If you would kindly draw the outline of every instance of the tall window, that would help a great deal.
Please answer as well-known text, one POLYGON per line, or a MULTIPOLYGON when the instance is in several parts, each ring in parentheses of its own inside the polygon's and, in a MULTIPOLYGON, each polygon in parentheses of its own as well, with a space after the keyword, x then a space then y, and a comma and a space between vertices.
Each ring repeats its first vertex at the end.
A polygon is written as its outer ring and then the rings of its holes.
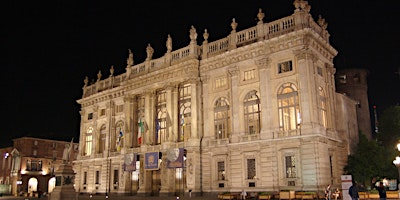
POLYGON ((99 184, 100 182, 100 171, 96 171, 95 176, 95 184, 99 184))
POLYGON ((114 172, 113 176, 114 174, 113 179, 113 184, 116 184, 114 185, 118 184, 119 180, 119 170, 114 170, 114 172))
POLYGON ((84 172, 83 177, 83 184, 86 185, 87 183, 87 172, 84 172))
POLYGON ((288 155, 286 156, 285 157, 285 164, 286 174, 286 178, 295 178, 296 176, 296 170, 295 166, 296 160, 294 155, 288 155))
POLYGON ((320 124, 326 128, 327 126, 327 114, 326 101, 326 97, 324 91, 322 87, 319 87, 319 101, 318 105, 319 115, 320 124))
POLYGON ((285 131, 297 129, 301 122, 299 105, 297 89, 295 85, 291 83, 286 83, 281 86, 281 87, 278 92, 278 104, 279 120, 279 124, 280 130, 285 131))
POLYGON ((218 180, 225 180, 225 162, 223 161, 219 161, 218 163, 217 161, 218 176, 218 180))
POLYGON ((155 144, 161 144, 161 142, 166 140, 166 133, 167 123, 166 118, 167 120, 166 97, 166 91, 164 90, 158 90, 156 96, 157 100, 156 105, 156 112, 157 114, 155 122, 155 136, 154 141, 155 139, 155 144))
POLYGON ((255 159, 247 159, 247 179, 255 179, 256 177, 256 165, 255 161, 256 163, 255 159))
POLYGON ((191 131, 191 84, 186 84, 179 87, 179 120, 178 118, 179 126, 178 141, 183 141, 188 138, 190 137, 191 131))
POLYGON ((123 146, 124 136, 124 125, 122 121, 121 121, 117 123, 116 126, 114 137, 115 137, 115 150, 119 152, 123 146))
POLYGON ((219 139, 228 138, 230 129, 229 128, 230 124, 230 120, 229 115, 230 117, 229 106, 227 101, 225 98, 221 97, 216 102, 214 106, 214 122, 216 138, 219 139))
POLYGON ((106 140, 106 127, 107 126, 103 125, 100 130, 99 143, 99 152, 97 153, 102 153, 104 152, 106 147, 105 148, 106 140))
POLYGON ((133 138, 133 144, 135 144, 135 146, 141 146, 139 145, 143 144, 144 138, 144 127, 145 101, 145 97, 143 96, 139 96, 136 98, 137 108, 136 112, 137 116, 137 120, 135 121, 139 122, 137 124, 136 133, 136 137, 133 138))
POLYGON ((260 129, 260 104, 259 106, 260 101, 258 96, 255 91, 251 91, 245 96, 244 103, 244 116, 246 131, 245 129, 246 134, 258 134, 260 129))
POLYGON ((92 146, 93 128, 91 127, 90 126, 87 130, 85 137, 85 142, 84 155, 89 156, 87 155, 91 155, 92 151, 92 146))

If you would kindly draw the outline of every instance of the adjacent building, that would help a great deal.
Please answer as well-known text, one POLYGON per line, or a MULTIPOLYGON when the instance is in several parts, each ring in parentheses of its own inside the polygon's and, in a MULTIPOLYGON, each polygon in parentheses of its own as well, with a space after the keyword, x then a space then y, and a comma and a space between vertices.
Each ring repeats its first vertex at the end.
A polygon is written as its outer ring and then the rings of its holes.
POLYGON ((253 27, 243 30, 237 30, 237 21, 232 19, 230 35, 215 41, 208 41, 209 34, 206 29, 200 34, 193 25, 189 31, 190 43, 181 49, 172 50, 172 36, 167 36, 165 56, 153 58, 154 49, 149 45, 147 49, 147 59, 141 63, 135 64, 130 49, 125 73, 116 75, 112 66, 106 78, 99 72, 95 83, 89 83, 87 77, 84 82, 82 98, 77 101, 81 107, 81 116, 79 153, 74 164, 76 191, 80 193, 101 193, 127 195, 182 195, 189 192, 193 195, 224 192, 253 191, 305 190, 322 192, 328 183, 340 188, 343 169, 358 139, 357 101, 343 94, 336 92, 334 58, 338 52, 330 45, 327 24, 323 18, 315 20, 310 13, 311 6, 305 0, 295 0, 293 14, 275 21, 264 22, 264 12, 260 9, 257 15, 258 21, 253 27))
POLYGON ((19 138, 13 139, 13 145, 14 146, 0 149, 2 157, 0 160, 1 169, 0 182, 2 189, 1 193, 6 194, 32 196, 37 196, 39 192, 51 192, 55 185, 55 180, 54 173, 63 162, 63 156, 64 150, 72 144, 73 145, 70 152, 70 159, 75 161, 78 151, 78 143, 69 142, 54 140, 29 137, 19 138))

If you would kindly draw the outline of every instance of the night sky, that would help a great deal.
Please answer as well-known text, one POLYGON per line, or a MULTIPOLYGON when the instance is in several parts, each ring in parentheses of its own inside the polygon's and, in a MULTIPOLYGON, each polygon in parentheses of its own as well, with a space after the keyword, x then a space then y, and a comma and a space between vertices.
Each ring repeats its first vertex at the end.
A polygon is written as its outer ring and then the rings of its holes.
MULTIPOLYGON (((104 78, 108 77, 110 66, 114 65, 116 75, 124 73, 129 49, 133 51, 135 64, 142 63, 146 57, 145 49, 149 42, 155 51, 153 58, 161 57, 166 51, 165 43, 169 33, 172 37, 174 50, 187 46, 189 42, 189 31, 191 24, 195 27, 199 36, 197 40, 199 46, 203 40, 202 34, 206 28, 210 34, 209 41, 214 41, 227 36, 231 30, 230 23, 235 17, 239 31, 256 25, 258 9, 261 8, 265 14, 264 22, 269 22, 292 14, 294 10, 293 0, 209 1, 163 1, 159 2, 134 0, 128 1, 32 1, 5 0, 0 7, 0 65, 2 93, 1 106, 0 147, 12 145, 11 139, 26 136, 70 141, 73 136, 78 143, 80 123, 79 106, 76 102, 82 95, 83 80, 87 75, 91 81, 101 69, 104 78)), ((397 61, 400 56, 400 32, 398 27, 400 18, 398 10, 400 1, 389 1, 333 0, 310 0, 311 12, 315 20, 321 15, 327 21, 331 45, 339 52, 334 61, 336 69, 355 68, 369 69, 368 88, 370 107, 376 104, 379 115, 386 107, 399 104, 400 96, 400 78, 398 73, 400 66, 397 61)))

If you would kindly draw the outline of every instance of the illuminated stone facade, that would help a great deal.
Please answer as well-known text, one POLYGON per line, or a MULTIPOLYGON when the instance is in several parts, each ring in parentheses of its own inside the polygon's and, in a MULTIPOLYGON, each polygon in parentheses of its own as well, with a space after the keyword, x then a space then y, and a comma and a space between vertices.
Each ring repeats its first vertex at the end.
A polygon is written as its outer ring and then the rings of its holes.
MULTIPOLYGON (((6 194, 31 196, 38 195, 39 192, 51 192, 54 187, 55 182, 54 173, 63 162, 63 153, 66 147, 72 144, 69 142, 29 137, 22 137, 20 138, 13 139, 13 146, 1 149, 2 158, 0 162, 1 169, 0 184, 8 189, 1 191, 2 194, 6 194)), ((70 153, 70 159, 75 160, 78 153, 78 143, 73 143, 70 153)))
POLYGON ((208 41, 208 31, 202 32, 202 44, 198 45, 198 33, 193 25, 189 31, 190 43, 181 49, 172 50, 172 40, 169 35, 166 42, 167 52, 161 58, 152 58, 153 49, 148 45, 147 58, 143 63, 135 64, 130 50, 127 61, 126 72, 116 76, 112 66, 108 77, 102 79, 102 73, 98 72, 97 81, 90 84, 85 78, 82 98, 77 101, 81 106, 81 128, 79 154, 73 166, 76 173, 75 190, 81 193, 110 193, 130 195, 181 195, 190 191, 194 194, 213 194, 229 191, 278 191, 282 189, 322 191, 328 183, 340 187, 340 179, 350 151, 350 143, 356 143, 358 131, 355 101, 335 91, 335 71, 333 60, 337 52, 329 43, 329 35, 324 19, 320 18, 315 22, 309 12, 311 8, 307 1, 295 0, 293 15, 271 22, 263 22, 264 12, 259 9, 257 25, 248 29, 236 31, 237 21, 232 20, 232 31, 227 37, 214 41, 208 41), (183 149, 184 168, 170 168, 170 152, 176 149, 183 149), (126 170, 126 163, 136 162, 136 171, 126 170), (149 169, 150 157, 158 163, 158 167, 149 169))

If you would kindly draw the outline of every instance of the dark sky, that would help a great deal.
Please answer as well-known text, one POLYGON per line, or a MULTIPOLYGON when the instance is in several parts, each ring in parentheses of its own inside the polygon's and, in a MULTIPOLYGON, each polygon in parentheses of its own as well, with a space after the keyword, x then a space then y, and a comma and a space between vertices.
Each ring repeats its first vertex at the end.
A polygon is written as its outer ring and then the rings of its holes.
MULTIPOLYGON (((135 64, 142 63, 145 59, 145 48, 149 42, 155 50, 154 59, 162 56, 166 51, 165 43, 168 33, 173 39, 173 51, 189 44, 189 31, 191 24, 196 28, 199 35, 197 42, 201 45, 203 32, 206 28, 210 34, 209 41, 214 41, 228 35, 231 29, 230 25, 232 18, 236 19, 239 31, 255 25, 257 11, 261 7, 265 15, 264 22, 269 22, 292 14, 294 9, 293 0, 262 0, 228 1, 211 0, 195 1, 143 1, 139 0, 121 1, 83 1, 61 0, 57 1, 5 0, 0 7, 0 62, 2 94, 0 103, 1 107, 0 147, 12 144, 10 139, 25 136, 70 140, 73 136, 76 142, 79 135, 80 108, 76 101, 81 98, 84 77, 88 76, 91 81, 101 69, 103 77, 108 77, 110 66, 114 65, 116 75, 124 73, 129 49, 133 50, 135 64)), ((400 18, 398 10, 400 2, 349 0, 310 0, 311 12, 315 20, 320 13, 327 21, 331 44, 339 52, 334 61, 336 69, 355 68, 365 68, 369 70, 369 96, 370 105, 377 105, 379 114, 385 107, 399 104, 400 94, 400 80, 398 72, 400 66, 397 61, 400 56, 400 32, 398 27, 400 18)))

